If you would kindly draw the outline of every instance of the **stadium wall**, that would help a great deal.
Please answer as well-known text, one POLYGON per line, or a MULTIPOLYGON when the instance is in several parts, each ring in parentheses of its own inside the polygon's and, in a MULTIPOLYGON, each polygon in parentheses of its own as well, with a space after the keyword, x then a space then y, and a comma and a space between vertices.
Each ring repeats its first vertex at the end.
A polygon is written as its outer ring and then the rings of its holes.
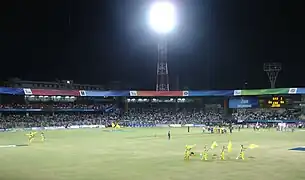
POLYGON ((9 132, 26 131, 32 131, 49 130, 55 130, 72 129, 77 129, 92 128, 90 129, 95 128, 106 128, 105 125, 76 125, 72 126, 69 126, 71 127, 67 128, 63 126, 46 127, 40 127, 24 128, 14 128, 4 129, 0 129, 0 132, 5 132, 5 131, 9 132))

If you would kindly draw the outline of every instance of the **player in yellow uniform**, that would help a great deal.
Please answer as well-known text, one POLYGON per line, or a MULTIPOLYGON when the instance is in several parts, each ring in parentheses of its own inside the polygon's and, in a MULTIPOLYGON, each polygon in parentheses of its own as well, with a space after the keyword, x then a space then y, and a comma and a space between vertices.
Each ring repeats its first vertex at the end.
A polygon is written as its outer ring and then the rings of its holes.
POLYGON ((214 133, 218 133, 217 127, 214 127, 214 131, 213 129, 214 133))
POLYGON ((227 147, 228 153, 232 152, 232 143, 233 142, 229 141, 227 147))
POLYGON ((207 145, 205 145, 204 148, 204 150, 201 155, 201 160, 206 160, 204 161, 208 160, 208 153, 209 149, 207 145))
POLYGON ((245 154, 244 153, 246 149, 243 145, 241 145, 240 150, 239 156, 235 159, 240 159, 244 160, 245 159, 244 156, 245 154))
POLYGON ((191 146, 192 145, 186 145, 185 147, 184 160, 189 160, 190 156, 194 156, 195 154, 195 153, 191 151, 194 146, 195 148, 195 145, 191 146))
POLYGON ((29 134, 25 134, 28 136, 28 140, 29 144, 34 140, 35 136, 37 133, 38 132, 30 132, 29 134))
POLYGON ((41 141, 44 142, 45 141, 45 137, 44 132, 41 132, 40 137, 41 135, 41 141))
POLYGON ((225 150, 227 149, 226 146, 223 146, 220 154, 220 158, 221 160, 225 160, 225 150))

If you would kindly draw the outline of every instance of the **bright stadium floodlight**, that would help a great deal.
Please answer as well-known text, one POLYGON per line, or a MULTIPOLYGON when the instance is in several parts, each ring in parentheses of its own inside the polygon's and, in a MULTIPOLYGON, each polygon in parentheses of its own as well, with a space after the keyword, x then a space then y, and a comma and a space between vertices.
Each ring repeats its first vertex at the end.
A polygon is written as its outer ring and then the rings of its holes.
POLYGON ((168 91, 170 90, 169 83, 168 68, 167 61, 167 35, 175 28, 176 24, 177 17, 176 16, 176 10, 174 6, 175 5, 170 2, 170 0, 155 0, 155 1, 151 6, 149 13, 148 21, 150 26, 159 36, 158 51, 157 74, 156 87, 156 91, 168 91))
POLYGON ((153 4, 150 10, 149 17, 149 23, 152 29, 156 32, 160 34, 166 34, 173 30, 175 28, 176 24, 176 14, 174 5, 168 1, 158 1, 153 4))

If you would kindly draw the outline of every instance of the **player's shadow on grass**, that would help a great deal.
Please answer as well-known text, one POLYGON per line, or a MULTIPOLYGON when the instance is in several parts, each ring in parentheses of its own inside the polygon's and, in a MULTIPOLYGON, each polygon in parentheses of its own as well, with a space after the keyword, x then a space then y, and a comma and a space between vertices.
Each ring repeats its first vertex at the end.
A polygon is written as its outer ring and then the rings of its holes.
POLYGON ((27 144, 19 144, 15 146, 19 147, 25 147, 30 145, 27 144))
POLYGON ((214 155, 213 154, 212 159, 211 161, 214 162, 212 161, 217 162, 227 162, 225 161, 234 162, 247 162, 247 159, 255 159, 255 157, 251 156, 247 157, 245 160, 237 159, 233 157, 226 157, 225 160, 222 160, 218 157, 220 156, 216 156, 214 155))

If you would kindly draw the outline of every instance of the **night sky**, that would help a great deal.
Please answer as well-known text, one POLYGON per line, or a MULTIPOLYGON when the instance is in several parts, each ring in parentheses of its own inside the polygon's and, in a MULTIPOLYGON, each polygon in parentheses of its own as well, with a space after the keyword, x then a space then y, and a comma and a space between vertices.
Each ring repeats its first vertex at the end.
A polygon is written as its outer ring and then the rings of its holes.
MULTIPOLYGON (((7 5, 2 2, 0 44, 1 67, 0 76, 2 80, 12 77, 18 77, 24 80, 33 80, 54 81, 55 79, 72 80, 76 83, 97 84, 106 84, 112 81, 120 81, 134 89, 154 89, 156 80, 157 44, 156 35, 147 24, 147 18, 148 10, 152 0, 30 0, 22 0, 18 1, 10 0, 7 5)), ((179 19, 178 27, 168 36, 168 58, 171 88, 176 88, 176 80, 179 75, 180 88, 187 87, 192 90, 203 89, 239 89, 244 86, 244 82, 248 82, 248 88, 269 88, 268 76, 263 72, 263 62, 282 62, 283 70, 278 76, 277 87, 305 87, 305 1, 301 0, 196 0, 177 0, 176 3, 179 19)))

